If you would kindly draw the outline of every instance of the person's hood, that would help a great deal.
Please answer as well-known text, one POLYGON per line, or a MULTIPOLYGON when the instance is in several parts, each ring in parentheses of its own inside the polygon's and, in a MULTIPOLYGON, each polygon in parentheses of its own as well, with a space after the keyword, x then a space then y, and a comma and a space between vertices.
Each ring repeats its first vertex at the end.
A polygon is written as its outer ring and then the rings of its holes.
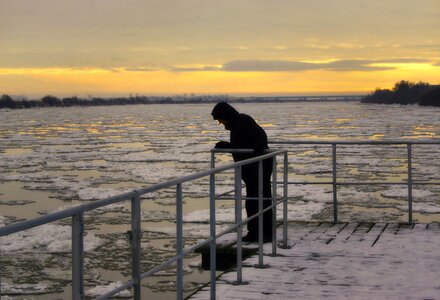
POLYGON ((240 113, 234 108, 232 106, 225 102, 220 102, 214 107, 212 112, 211 114, 215 120, 223 120, 230 121, 237 117, 240 113))

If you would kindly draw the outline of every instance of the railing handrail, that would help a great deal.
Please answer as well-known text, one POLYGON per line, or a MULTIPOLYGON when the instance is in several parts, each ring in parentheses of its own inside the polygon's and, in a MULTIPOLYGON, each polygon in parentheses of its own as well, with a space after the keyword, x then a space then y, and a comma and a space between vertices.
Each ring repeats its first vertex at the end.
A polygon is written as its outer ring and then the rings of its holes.
POLYGON ((55 212, 45 215, 7 225, 0 228, 0 237, 42 225, 73 216, 77 214, 85 212, 112 204, 128 200, 136 194, 142 195, 162 189, 171 187, 178 184, 194 180, 241 166, 252 163, 284 153, 284 148, 279 150, 271 151, 268 153, 257 157, 244 160, 237 162, 231 163, 199 172, 189 175, 172 179, 162 183, 156 184, 146 188, 134 189, 133 191, 94 201, 95 202, 80 205, 60 211, 55 212))

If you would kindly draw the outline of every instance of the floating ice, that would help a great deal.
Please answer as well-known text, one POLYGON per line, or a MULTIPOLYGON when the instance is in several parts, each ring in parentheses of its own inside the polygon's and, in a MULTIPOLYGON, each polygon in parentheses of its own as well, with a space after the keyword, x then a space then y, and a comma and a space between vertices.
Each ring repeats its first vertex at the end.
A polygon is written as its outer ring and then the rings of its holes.
MULTIPOLYGON (((4 295, 4 294, 11 295, 25 295, 40 294, 44 294, 50 292, 51 290, 50 286, 47 284, 37 283, 39 284, 12 284, 5 282, 1 281, 1 294, 4 295)), ((3 296, 0 298, 3 300, 3 296)))
MULTIPOLYGON (((31 229, 6 236, 0 238, 0 251, 3 251, 7 253, 20 251, 27 252, 39 252, 60 253, 71 252, 71 232, 72 230, 70 226, 66 226, 50 224, 45 224, 31 229)), ((93 250, 102 245, 105 241, 98 237, 94 233, 89 231, 86 234, 84 238, 84 250, 89 251, 93 250)))
MULTIPOLYGON (((124 284, 120 281, 116 281, 111 283, 107 285, 100 285, 90 289, 86 291, 86 296, 95 298, 107 293, 117 288, 124 284)), ((132 293, 128 290, 124 290, 113 296, 111 297, 122 298, 130 298, 132 297, 132 293)))
MULTIPOLYGON (((385 197, 396 198, 407 198, 408 196, 408 191, 406 188, 396 187, 393 187, 381 192, 381 195, 385 197)), ((413 197, 420 198, 428 198, 434 195, 433 194, 430 190, 413 189, 412 192, 413 197)))
MULTIPOLYGON (((440 207, 436 205, 424 203, 413 202, 412 208, 413 212, 426 213, 432 214, 436 213, 440 213, 440 207)), ((408 206, 406 205, 399 205, 401 206, 397 206, 396 208, 402 211, 406 211, 408 210, 408 206)))
POLYGON ((80 200, 88 201, 92 200, 96 200, 103 199, 127 192, 129 192, 132 190, 121 191, 112 189, 87 187, 79 190, 78 190, 77 194, 80 200))

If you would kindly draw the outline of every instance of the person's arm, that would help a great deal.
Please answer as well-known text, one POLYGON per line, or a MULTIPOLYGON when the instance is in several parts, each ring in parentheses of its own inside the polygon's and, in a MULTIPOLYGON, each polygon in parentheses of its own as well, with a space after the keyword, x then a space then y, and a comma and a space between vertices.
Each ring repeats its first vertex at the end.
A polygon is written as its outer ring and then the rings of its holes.
POLYGON ((232 147, 231 143, 226 141, 220 141, 216 143, 215 148, 224 149, 231 149, 232 147))

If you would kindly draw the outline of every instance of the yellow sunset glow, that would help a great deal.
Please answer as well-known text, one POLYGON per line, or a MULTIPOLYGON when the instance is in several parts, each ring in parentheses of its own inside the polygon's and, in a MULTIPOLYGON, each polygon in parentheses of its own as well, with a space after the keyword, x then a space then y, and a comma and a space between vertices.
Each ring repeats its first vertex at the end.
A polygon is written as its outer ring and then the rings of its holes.
POLYGON ((116 1, 97 1, 92 4, 84 0, 64 2, 21 0, 23 1, 0 1, 0 32, 2 39, 0 50, 0 94, 25 95, 39 97, 49 94, 60 96, 155 94, 170 95, 184 93, 209 94, 246 94, 301 95, 337 93, 341 94, 368 93, 378 87, 389 88, 401 80, 440 84, 440 38, 438 32, 440 25, 440 1, 428 0, 418 3, 411 0, 387 1, 376 0, 368 1, 273 1, 254 0, 232 1, 133 1, 129 6, 116 1))

